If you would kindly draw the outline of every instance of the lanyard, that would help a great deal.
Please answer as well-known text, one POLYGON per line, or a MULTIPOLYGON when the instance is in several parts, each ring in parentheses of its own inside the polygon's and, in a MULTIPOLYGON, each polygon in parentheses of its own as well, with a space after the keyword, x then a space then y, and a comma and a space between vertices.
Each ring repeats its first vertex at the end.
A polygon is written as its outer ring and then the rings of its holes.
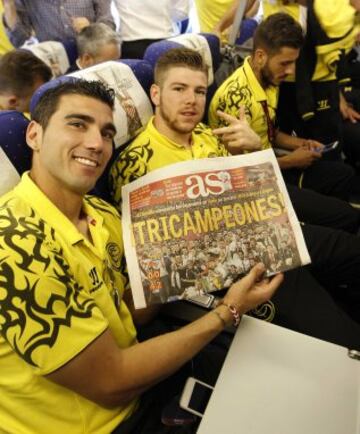
POLYGON ((262 107, 265 114, 267 125, 267 133, 269 141, 271 145, 275 145, 276 130, 275 129, 273 121, 271 119, 269 112, 267 101, 260 101, 260 103, 262 107))

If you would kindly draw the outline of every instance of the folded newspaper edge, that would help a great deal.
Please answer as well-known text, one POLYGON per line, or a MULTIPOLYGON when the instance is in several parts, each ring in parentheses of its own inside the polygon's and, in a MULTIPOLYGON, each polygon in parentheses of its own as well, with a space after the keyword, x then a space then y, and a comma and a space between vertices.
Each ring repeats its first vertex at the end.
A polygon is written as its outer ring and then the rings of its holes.
POLYGON ((249 154, 227 157, 208 158, 177 163, 147 174, 122 187, 122 223, 125 252, 135 308, 143 308, 153 304, 186 299, 198 294, 202 294, 228 287, 258 262, 263 262, 269 275, 310 263, 310 259, 300 226, 286 189, 274 152, 270 149, 249 154))

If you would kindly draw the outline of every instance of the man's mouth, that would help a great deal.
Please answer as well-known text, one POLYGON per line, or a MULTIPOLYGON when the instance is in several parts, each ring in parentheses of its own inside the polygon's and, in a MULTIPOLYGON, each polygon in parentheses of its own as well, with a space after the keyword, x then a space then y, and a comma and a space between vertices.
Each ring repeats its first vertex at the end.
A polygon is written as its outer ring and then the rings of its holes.
POLYGON ((192 117, 197 115, 198 114, 194 111, 183 111, 185 112, 181 112, 181 115, 188 117, 192 117))
POLYGON ((82 164, 89 167, 97 167, 99 166, 99 162, 96 161, 88 158, 82 157, 74 157, 75 160, 81 164, 82 164))

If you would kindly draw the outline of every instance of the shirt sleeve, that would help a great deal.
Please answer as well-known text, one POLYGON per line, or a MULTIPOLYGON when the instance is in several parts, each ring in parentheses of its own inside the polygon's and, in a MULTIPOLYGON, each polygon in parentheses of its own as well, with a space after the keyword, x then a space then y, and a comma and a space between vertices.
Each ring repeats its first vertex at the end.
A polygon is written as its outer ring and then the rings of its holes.
POLYGON ((15 25, 13 29, 10 29, 7 24, 5 17, 3 14, 3 23, 7 34, 11 43, 16 47, 20 47, 32 34, 32 28, 31 21, 24 5, 23 0, 15 0, 16 11, 17 15, 17 20, 15 25))
POLYGON ((144 175, 148 172, 148 161, 152 155, 152 150, 145 144, 136 145, 133 142, 126 150, 119 154, 118 158, 115 161, 110 171, 110 193, 112 198, 112 202, 121 215, 121 202, 122 204, 121 195, 122 197, 121 190, 122 186, 127 184, 135 180, 144 175))
POLYGON ((91 295, 72 274, 72 269, 64 258, 63 252, 53 240, 39 238, 36 234, 36 227, 26 229, 26 237, 21 237, 21 231, 17 230, 0 238, 0 331, 3 337, 17 354, 40 375, 46 375, 62 366, 78 354, 107 329, 108 324, 91 295))
POLYGON ((96 20, 96 22, 101 22, 107 25, 114 30, 115 28, 115 24, 114 19, 111 12, 111 1, 109 0, 94 0, 94 5, 96 20))

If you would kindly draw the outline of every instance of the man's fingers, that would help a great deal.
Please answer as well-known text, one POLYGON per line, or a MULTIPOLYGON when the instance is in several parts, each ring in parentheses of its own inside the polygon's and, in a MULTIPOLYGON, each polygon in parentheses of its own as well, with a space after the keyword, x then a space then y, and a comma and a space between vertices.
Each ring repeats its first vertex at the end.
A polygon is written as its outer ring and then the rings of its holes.
POLYGON ((214 129, 213 131, 212 129, 213 134, 217 135, 230 134, 235 134, 239 132, 239 127, 236 125, 232 126, 228 126, 214 129))
POLYGON ((265 271, 265 265, 261 263, 257 263, 241 281, 243 283, 247 290, 248 290, 256 284, 262 277, 265 271))
POLYGON ((277 274, 271 278, 271 280, 266 284, 267 290, 271 291, 271 292, 278 288, 278 287, 282 282, 284 278, 284 277, 283 273, 279 273, 277 274))
POLYGON ((242 105, 241 104, 239 108, 238 119, 241 121, 247 121, 245 113, 245 107, 242 105))
POLYGON ((217 115, 223 120, 229 123, 230 124, 234 123, 235 120, 237 123, 238 119, 236 117, 224 112, 217 110, 217 115))

